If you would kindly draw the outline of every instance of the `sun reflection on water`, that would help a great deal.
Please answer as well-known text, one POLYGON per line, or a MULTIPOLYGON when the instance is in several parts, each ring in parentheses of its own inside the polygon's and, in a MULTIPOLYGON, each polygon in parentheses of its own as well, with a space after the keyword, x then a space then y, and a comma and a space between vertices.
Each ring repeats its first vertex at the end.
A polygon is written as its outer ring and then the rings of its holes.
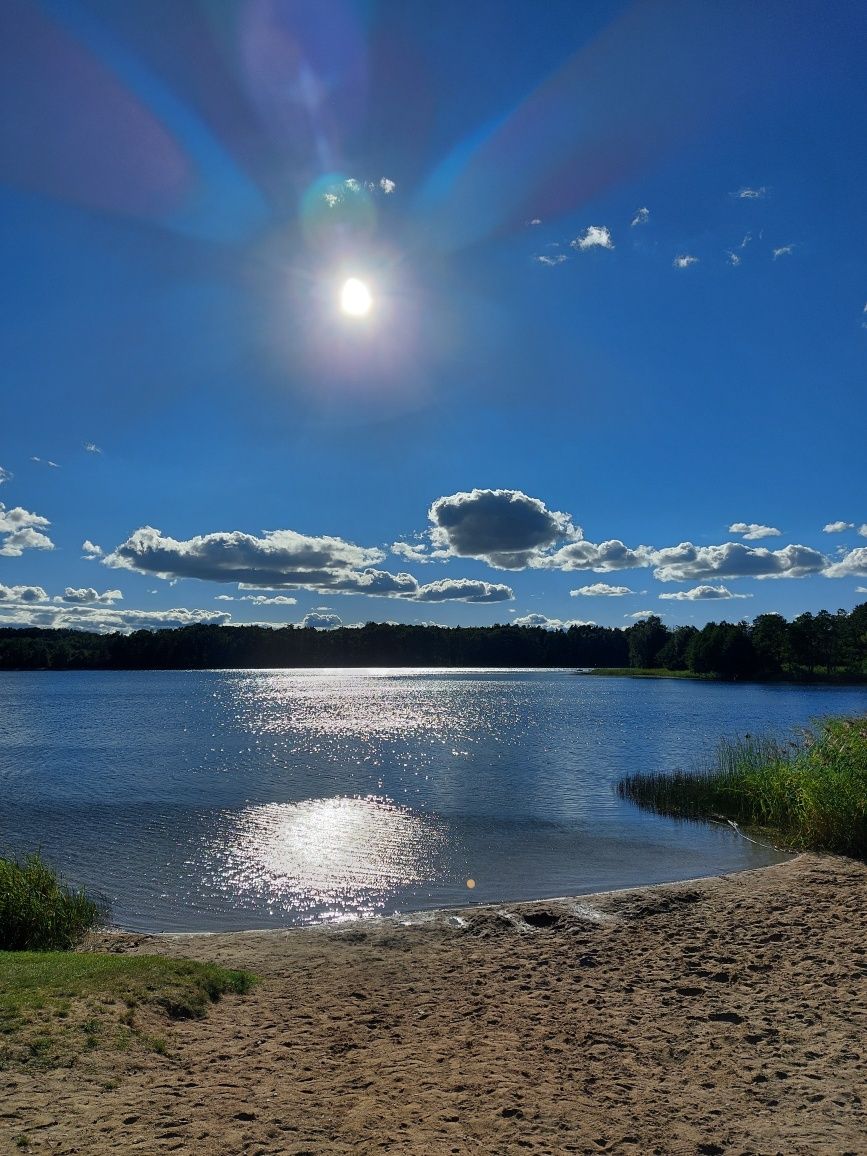
POLYGON ((448 841, 444 822, 433 817, 420 815, 383 797, 334 797, 248 807, 236 816, 225 843, 211 849, 211 880, 235 892, 241 902, 264 902, 272 912, 287 907, 298 913, 315 912, 318 919, 375 914, 399 888, 432 880, 440 872, 437 863, 448 841))

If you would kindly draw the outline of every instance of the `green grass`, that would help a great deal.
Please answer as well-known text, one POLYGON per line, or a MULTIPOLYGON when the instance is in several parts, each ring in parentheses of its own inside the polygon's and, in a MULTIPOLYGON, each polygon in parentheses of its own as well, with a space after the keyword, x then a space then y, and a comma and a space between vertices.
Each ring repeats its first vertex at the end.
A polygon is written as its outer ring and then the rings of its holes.
POLYGON ((243 994, 251 988, 255 978, 245 971, 229 970, 216 965, 166 957, 64 952, 0 952, 0 1066, 50 1067, 77 1062, 82 1053, 105 1047, 126 1050, 134 1041, 163 1055, 167 1048, 164 1037, 149 1035, 136 1020, 139 1011, 176 1019, 204 1016, 209 1005, 228 992, 243 994))
POLYGON ((618 785, 619 796, 662 814, 688 818, 723 818, 770 830, 779 841, 791 847, 831 852, 867 859, 867 717, 826 719, 797 742, 783 744, 770 739, 750 736, 720 743, 714 766, 700 773, 675 772, 668 774, 639 773, 625 777, 618 785))
POLYGON ((104 917, 104 912, 100 905, 82 891, 68 887, 50 867, 35 853, 22 862, 0 857, 0 950, 69 950, 104 917))
POLYGON ((609 668, 597 667, 588 669, 585 673, 596 675, 612 677, 657 678, 666 678, 700 680, 712 680, 716 676, 704 674, 699 674, 685 670, 670 670, 663 668, 609 668))

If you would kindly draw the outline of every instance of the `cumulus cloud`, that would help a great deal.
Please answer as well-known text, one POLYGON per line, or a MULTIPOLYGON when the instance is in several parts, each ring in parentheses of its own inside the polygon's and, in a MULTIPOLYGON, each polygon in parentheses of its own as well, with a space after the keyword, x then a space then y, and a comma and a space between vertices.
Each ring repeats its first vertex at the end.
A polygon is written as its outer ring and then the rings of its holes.
POLYGON ((0 484, 2 484, 9 481, 13 478, 13 474, 8 470, 0 466, 0 484))
POLYGON ((728 529, 730 533, 735 533, 743 536, 744 539, 753 540, 782 535, 779 529, 761 524, 740 522, 736 522, 729 525, 728 529))
POLYGON ((856 592, 859 593, 867 593, 867 587, 859 586, 856 587, 856 592))
POLYGON ((738 199, 762 199, 767 196, 768 190, 764 185, 759 187, 742 187, 735 193, 731 195, 738 199))
POLYGON ((626 618, 637 620, 645 619, 651 617, 663 617, 666 615, 654 610, 640 610, 623 616, 626 618))
POLYGON ((648 566, 648 548, 641 546, 635 549, 628 548, 621 540, 610 540, 598 544, 582 539, 565 546, 537 561, 535 566, 567 571, 590 570, 601 573, 648 566))
MULTIPOLYGON (((422 601, 454 601, 493 602, 513 597, 507 586, 467 580, 447 580, 422 586, 413 575, 379 570, 372 565, 385 557, 382 549, 361 547, 334 537, 311 537, 288 530, 270 531, 259 537, 237 531, 203 535, 183 541, 168 537, 152 527, 142 527, 103 560, 105 565, 154 574, 165 579, 191 578, 221 582, 237 582, 241 589, 261 590, 308 589, 323 593, 354 593, 422 601)), ((258 604, 280 604, 263 596, 258 604)))
POLYGON ((506 601, 515 598, 512 589, 507 585, 472 579, 443 579, 420 586, 413 596, 413 601, 426 602, 457 601, 472 603, 489 603, 506 601))
POLYGON ((84 448, 86 452, 97 455, 102 454, 102 449, 93 442, 84 442, 84 448))
POLYGON ((0 600, 0 626, 28 626, 50 628, 78 629, 104 633, 116 632, 125 633, 141 629, 159 629, 203 623, 220 625, 228 623, 231 616, 228 612, 181 608, 162 611, 122 610, 103 606, 63 605, 53 603, 46 605, 6 604, 0 600))
POLYGON ((648 223, 650 213, 648 208, 642 207, 637 210, 631 222, 631 228, 648 223))
POLYGON ((696 263, 698 263, 699 259, 693 255, 685 254, 675 256, 673 263, 674 268, 685 269, 696 263))
POLYGON ((689 542, 683 542, 677 546, 648 552, 649 561, 655 567, 653 575, 661 581, 688 581, 693 579, 750 577, 759 578, 792 578, 822 571, 828 562, 825 556, 815 549, 801 545, 790 545, 776 551, 758 547, 748 547, 741 543, 729 543, 711 546, 696 546, 689 542))
MULTIPOLYGON (((249 595, 240 596, 239 600, 250 602, 258 606, 269 605, 297 605, 297 600, 295 597, 283 595, 249 595)), ((224 600, 230 600, 230 596, 216 596, 224 600)))
POLYGON ((531 613, 514 619, 511 624, 526 627, 536 627, 551 630, 567 630, 573 626, 589 626, 596 625, 593 621, 569 620, 563 620, 552 618, 540 613, 531 613))
POLYGON ((614 246, 610 231, 607 227, 594 225, 588 227, 584 233, 570 242, 572 248, 581 251, 596 247, 613 250, 614 246))
POLYGON ((337 614, 326 614, 315 612, 310 612, 305 615, 300 624, 300 627, 324 630, 336 629, 342 626, 342 620, 337 614))
POLYGON ((98 545, 87 539, 82 543, 83 558, 87 560, 94 560, 103 557, 103 549, 98 545))
POLYGON ((66 587, 65 592, 57 599, 67 603, 88 604, 110 604, 123 598, 122 592, 116 589, 106 590, 99 594, 95 588, 78 588, 66 587))
POLYGON ((623 586, 615 586, 604 583, 599 582, 570 590, 570 596, 575 597, 581 596, 594 597, 598 596, 611 597, 619 597, 635 593, 629 587, 623 586))
POLYGON ((0 584, 0 603, 17 603, 28 604, 44 602, 48 600, 48 594, 42 587, 29 585, 21 585, 11 586, 0 584))
POLYGON ((867 523, 863 523, 857 530, 858 535, 863 537, 867 537, 867 523))
POLYGON ((663 600, 690 601, 720 599, 744 599, 752 597, 752 594, 742 593, 733 593, 723 586, 700 585, 689 590, 660 594, 659 598, 663 600))
POLYGON ((537 255, 534 259, 539 263, 549 267, 556 266, 565 262, 568 260, 567 254, 559 253, 552 255, 537 255))
POLYGON ((428 516, 432 527, 429 536, 434 547, 443 556, 457 556, 483 559, 493 566, 502 569, 521 569, 530 565, 548 548, 565 539, 580 538, 580 531, 574 527, 568 514, 549 510, 541 500, 529 496, 518 490, 494 489, 476 489, 439 498, 431 505, 428 516))
POLYGON ((832 578, 853 576, 862 577, 867 577, 867 547, 859 547, 848 552, 836 562, 826 567, 823 572, 824 576, 832 578))
POLYGON ((846 530, 854 528, 854 523, 839 520, 837 521, 827 523, 823 528, 822 532, 829 534, 846 532, 846 530))
POLYGON ((54 549, 54 543, 41 531, 50 525, 50 520, 19 507, 7 508, 0 502, 0 556, 13 557, 20 556, 25 549, 34 549, 49 550, 54 549))
POLYGON ((782 256, 791 254, 794 250, 794 244, 788 244, 773 249, 772 254, 772 259, 777 260, 782 256))
POLYGON ((378 183, 380 190, 387 195, 390 195, 394 193, 396 189, 396 182, 393 180, 386 177, 381 177, 378 183))

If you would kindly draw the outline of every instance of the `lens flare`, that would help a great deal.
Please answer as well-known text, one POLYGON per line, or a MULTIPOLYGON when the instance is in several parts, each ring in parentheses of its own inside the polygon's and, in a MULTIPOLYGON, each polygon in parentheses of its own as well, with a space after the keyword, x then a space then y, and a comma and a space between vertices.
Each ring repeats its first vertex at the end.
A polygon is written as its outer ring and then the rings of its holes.
POLYGON ((342 287, 340 301, 342 311, 351 317, 362 317, 368 314, 372 305, 372 298, 368 286, 358 278, 348 278, 342 287))

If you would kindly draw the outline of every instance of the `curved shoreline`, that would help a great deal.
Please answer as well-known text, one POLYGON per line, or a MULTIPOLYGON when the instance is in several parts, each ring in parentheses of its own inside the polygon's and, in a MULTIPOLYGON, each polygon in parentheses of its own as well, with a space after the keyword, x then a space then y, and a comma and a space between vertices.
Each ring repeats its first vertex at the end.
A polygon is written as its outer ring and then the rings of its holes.
POLYGON ((261 981, 248 995, 225 997, 205 1019, 163 1024, 167 1054, 95 1054, 91 1066, 46 1073, 0 1072, 0 1140, 38 1125, 33 1149, 65 1154, 196 1152, 205 1156, 248 1151, 270 1156, 400 1153, 509 1156, 608 1153, 666 1156, 809 1156, 863 1152, 867 1110, 859 1091, 867 1082, 867 863, 805 854, 786 862, 745 872, 559 900, 463 908, 463 925, 450 917, 407 924, 385 919, 328 928, 195 935, 105 936, 92 945, 97 949, 191 957, 256 971, 261 981))

